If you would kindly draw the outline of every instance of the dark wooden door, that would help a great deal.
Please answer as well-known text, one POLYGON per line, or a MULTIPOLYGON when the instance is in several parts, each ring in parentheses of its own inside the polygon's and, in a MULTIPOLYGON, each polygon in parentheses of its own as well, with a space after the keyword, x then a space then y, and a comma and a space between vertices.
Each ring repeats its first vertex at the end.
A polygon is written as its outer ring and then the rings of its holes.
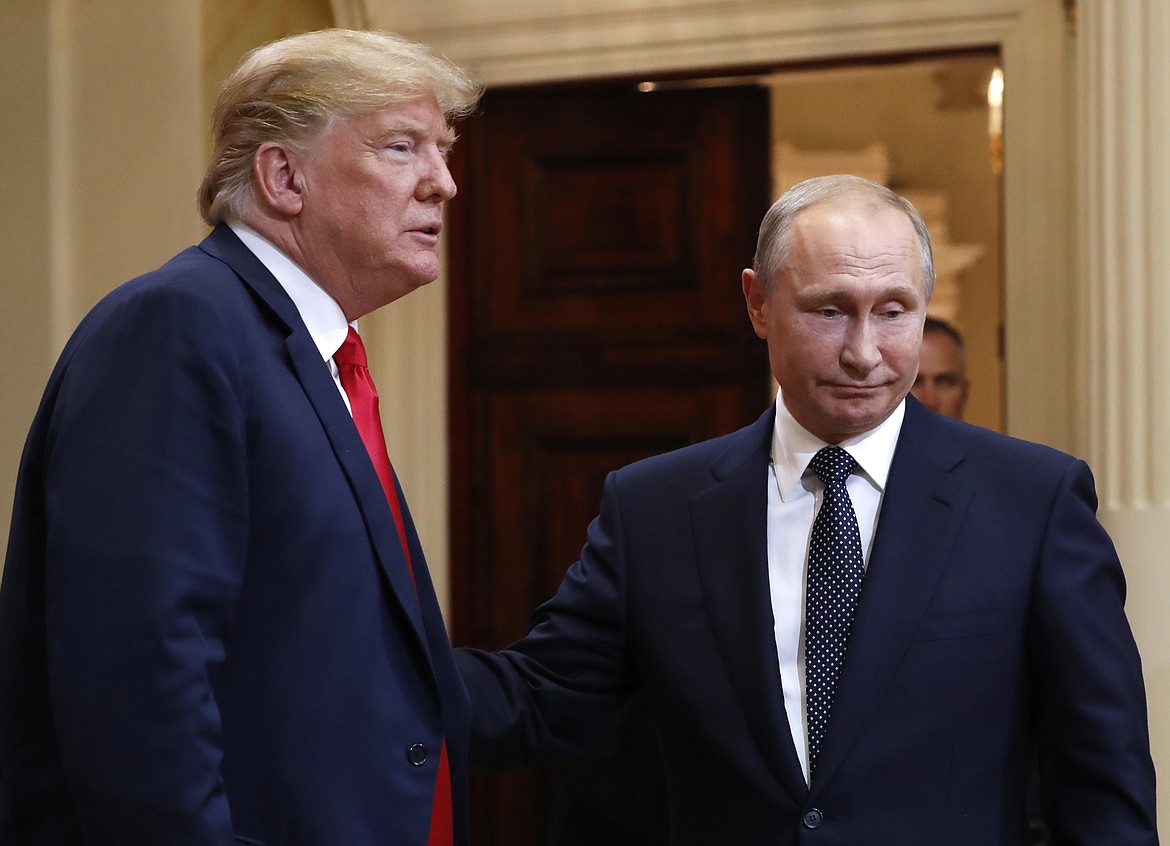
MULTIPOLYGON (((766 93, 749 87, 638 93, 632 84, 607 86, 489 91, 479 114, 466 122, 452 165, 462 194, 452 205, 450 293, 453 637, 456 643, 498 649, 523 634, 532 608, 551 595, 579 552, 589 520, 596 514, 605 473, 634 460, 733 430, 755 418, 768 402, 766 351, 750 329, 740 290, 740 271, 751 262, 757 227, 769 200, 769 141, 766 93)), ((653 736, 634 703, 590 755, 549 772, 475 777, 472 787, 472 837, 477 846, 563 846, 590 842, 654 844, 665 840, 664 796, 653 736)))

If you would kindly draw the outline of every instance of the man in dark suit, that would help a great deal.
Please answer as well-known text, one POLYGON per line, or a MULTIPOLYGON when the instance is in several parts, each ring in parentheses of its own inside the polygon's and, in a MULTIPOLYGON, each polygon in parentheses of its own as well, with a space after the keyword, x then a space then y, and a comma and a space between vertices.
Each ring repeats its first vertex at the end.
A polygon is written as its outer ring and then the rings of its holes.
POLYGON ((1029 841, 1025 792, 1034 745, 1039 751, 1046 807, 1056 843, 1088 846, 1156 844, 1153 777, 1139 658, 1123 610, 1124 581, 1112 544, 1095 517, 1095 495, 1088 467, 1069 456, 932 414, 907 395, 914 379, 933 274, 929 237, 914 207, 881 186, 855 177, 825 177, 799 184, 784 195, 765 216, 754 265, 742 277, 753 328, 766 341, 780 394, 772 410, 740 432, 637 463, 611 474, 585 547, 553 599, 537 610, 528 636, 499 654, 460 649, 457 658, 473 699, 472 766, 511 767, 580 748, 626 692, 642 691, 663 752, 674 844, 831 844, 835 846, 1021 846, 1029 841))
POLYGON ((215 110, 213 158, 200 193, 201 212, 214 229, 202 243, 110 294, 82 321, 52 375, 23 455, 0 604, 0 842, 9 844, 465 844, 467 705, 414 526, 390 467, 354 320, 436 279, 443 204, 456 193, 446 162, 454 120, 472 109, 480 91, 462 72, 422 46, 390 35, 332 30, 292 37, 253 51, 224 84, 215 110))

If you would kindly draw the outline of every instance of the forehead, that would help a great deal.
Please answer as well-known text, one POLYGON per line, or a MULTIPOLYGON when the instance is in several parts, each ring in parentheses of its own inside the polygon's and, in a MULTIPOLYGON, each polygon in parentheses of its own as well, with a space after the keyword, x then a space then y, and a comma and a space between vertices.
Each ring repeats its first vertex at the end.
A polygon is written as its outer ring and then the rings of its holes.
POLYGON ((792 222, 790 266, 806 283, 828 278, 842 284, 852 281, 858 284, 876 280, 911 284, 924 292, 924 282, 917 239, 912 223, 902 210, 883 204, 865 201, 850 203, 825 203, 812 206, 799 213, 792 222))
POLYGON ((404 135, 422 141, 432 141, 446 145, 453 141, 453 133, 433 96, 392 104, 369 113, 336 120, 326 132, 326 136, 334 131, 367 143, 377 143, 398 135, 404 135))

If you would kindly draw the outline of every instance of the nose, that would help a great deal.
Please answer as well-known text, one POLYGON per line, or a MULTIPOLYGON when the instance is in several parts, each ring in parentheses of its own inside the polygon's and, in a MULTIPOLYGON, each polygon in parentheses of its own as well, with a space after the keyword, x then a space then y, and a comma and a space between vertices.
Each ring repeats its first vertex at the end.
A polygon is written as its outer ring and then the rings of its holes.
POLYGON ((448 166, 445 155, 436 149, 430 156, 426 157, 425 165, 419 179, 417 191, 418 199, 422 201, 446 201, 451 199, 457 194, 457 188, 448 166))
POLYGON ((844 368, 853 375, 866 376, 881 362, 882 357, 878 342, 878 333, 869 319, 862 319, 852 323, 847 331, 844 346, 841 353, 841 362, 844 368))

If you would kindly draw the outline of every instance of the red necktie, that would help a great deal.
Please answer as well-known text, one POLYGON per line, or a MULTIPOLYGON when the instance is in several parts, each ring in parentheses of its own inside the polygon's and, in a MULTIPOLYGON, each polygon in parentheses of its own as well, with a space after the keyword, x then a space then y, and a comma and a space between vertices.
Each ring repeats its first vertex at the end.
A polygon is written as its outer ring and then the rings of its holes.
MULTIPOLYGON (((378 394, 369 373, 365 349, 360 337, 354 328, 350 326, 346 339, 333 357, 338 369, 341 383, 349 400, 355 425, 370 457, 386 495, 398 533, 405 558, 413 581, 414 573, 399 499, 378 410, 378 394)), ((448 760, 444 741, 440 748, 437 778, 429 833, 428 846, 453 846, 452 803, 448 760)))

